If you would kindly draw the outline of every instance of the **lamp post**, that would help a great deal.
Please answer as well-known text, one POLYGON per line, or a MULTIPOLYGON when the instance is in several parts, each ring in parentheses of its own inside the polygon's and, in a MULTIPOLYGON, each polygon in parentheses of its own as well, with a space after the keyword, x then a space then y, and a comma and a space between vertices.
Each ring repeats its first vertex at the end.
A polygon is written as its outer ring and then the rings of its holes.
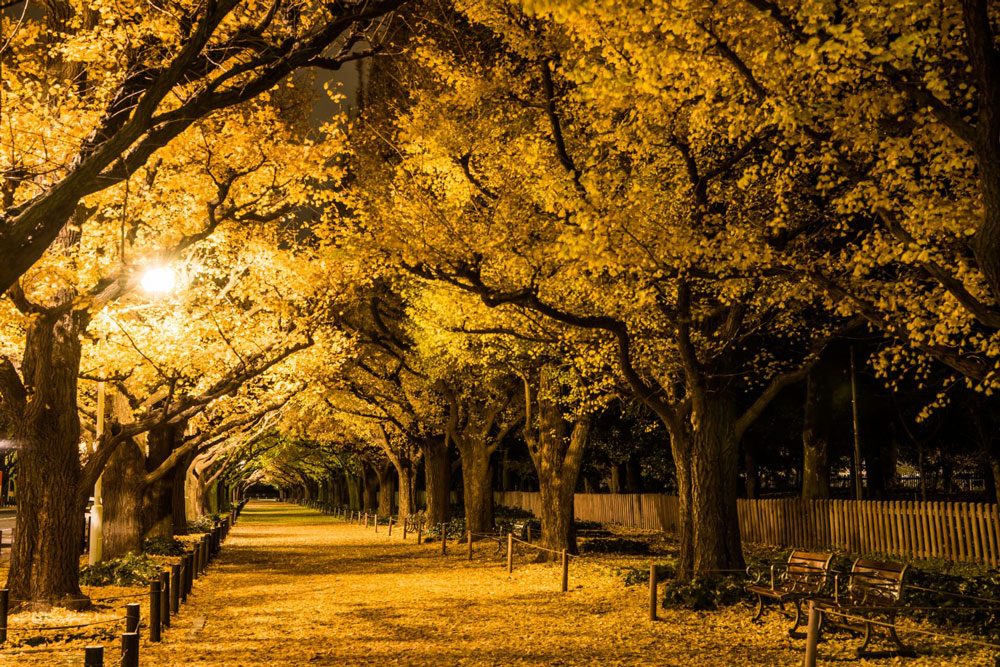
MULTIPOLYGON (((103 558, 103 513, 102 490, 103 474, 97 478, 94 488, 94 502, 90 512, 90 531, 88 549, 88 561, 90 565, 98 564, 103 558)), ((176 283, 176 277, 174 271, 168 267, 154 266, 147 269, 140 282, 144 291, 153 294, 165 294, 173 290, 176 283)), ((105 423, 105 406, 106 396, 103 361, 101 361, 100 371, 97 386, 97 409, 94 446, 91 453, 96 452, 104 433, 105 423)), ((98 356, 100 361, 103 344, 106 340, 106 335, 103 335, 98 345, 98 356)))

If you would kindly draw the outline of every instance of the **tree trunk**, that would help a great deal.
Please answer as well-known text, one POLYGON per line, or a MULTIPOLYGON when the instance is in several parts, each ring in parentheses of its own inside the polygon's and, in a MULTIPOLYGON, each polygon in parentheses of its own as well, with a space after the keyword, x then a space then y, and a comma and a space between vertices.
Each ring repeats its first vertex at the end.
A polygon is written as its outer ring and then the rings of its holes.
MULTIPOLYGON (((393 477, 394 468, 392 464, 386 461, 375 467, 375 471, 377 475, 377 512, 380 517, 387 517, 392 515, 395 503, 396 491, 395 481, 393 477)), ((400 499, 402 505, 402 496, 400 499)))
POLYGON ((733 430, 734 420, 732 406, 727 399, 711 393, 706 396, 704 413, 699 414, 694 425, 691 442, 691 487, 693 542, 692 556, 694 571, 718 571, 734 569, 742 570, 744 566, 736 507, 736 444, 733 430))
MULTIPOLYGON (((547 420, 543 419, 532 455, 538 474, 541 503, 541 546, 556 551, 565 550, 572 554, 578 553, 575 530, 574 497, 583 452, 589 432, 590 418, 584 417, 576 422, 568 439, 565 435, 565 426, 557 428, 545 428, 547 420)), ((556 555, 550 552, 539 552, 539 560, 555 559, 556 555)), ((558 407, 553 405, 551 411, 559 422, 564 422, 558 407)), ((544 414, 544 410, 540 409, 540 414, 544 414)))
POLYGON ((832 405, 830 388, 824 380, 823 370, 818 364, 807 376, 803 416, 802 442, 803 446, 803 466, 801 496, 803 500, 809 500, 829 498, 829 471, 828 458, 832 405))
POLYGON ((193 463, 195 456, 195 452, 190 452, 176 464, 172 473, 174 482, 171 484, 173 532, 177 534, 186 534, 188 530, 187 525, 189 520, 197 518, 189 514, 188 506, 186 501, 187 491, 187 474, 193 463))
POLYGON ((379 503, 379 493, 380 479, 375 468, 366 464, 362 464, 362 475, 360 483, 362 495, 362 511, 370 513, 376 513, 379 503))
POLYGON ((620 465, 613 462, 609 466, 609 475, 608 480, 609 492, 613 494, 618 494, 622 492, 620 478, 620 465))
POLYGON ((758 497, 760 484, 760 475, 756 455, 754 448, 745 442, 744 451, 745 489, 747 499, 754 499, 758 497))
POLYGON ((345 470, 344 475, 347 488, 349 508, 352 510, 359 510, 363 509, 362 504, 362 491, 358 476, 345 470))
POLYGON ((413 498, 413 486, 414 476, 413 472, 410 468, 412 464, 406 464, 402 466, 396 465, 397 476, 399 485, 398 498, 398 517, 407 517, 414 513, 413 498))
POLYGON ((451 477, 450 442, 447 436, 425 438, 420 445, 423 453, 426 502, 426 513, 427 521, 431 526, 450 521, 450 499, 451 477))
POLYGON ((492 489, 487 445, 470 438, 465 438, 466 445, 460 449, 466 528, 475 533, 488 533, 493 531, 494 523, 492 489))
POLYGON ((7 586, 12 599, 72 606, 87 603, 79 588, 79 559, 82 548, 85 494, 79 488, 81 469, 79 460, 80 424, 77 409, 77 382, 80 360, 80 323, 78 314, 65 314, 58 317, 40 316, 28 326, 21 374, 27 394, 19 416, 12 425, 12 438, 21 444, 18 455, 18 478, 16 527, 7 586))
POLYGON ((103 541, 103 554, 105 558, 118 558, 130 552, 137 553, 141 552, 143 539, 143 514, 144 478, 145 470, 143 454, 135 442, 130 440, 120 444, 104 469, 102 487, 104 512, 103 541))

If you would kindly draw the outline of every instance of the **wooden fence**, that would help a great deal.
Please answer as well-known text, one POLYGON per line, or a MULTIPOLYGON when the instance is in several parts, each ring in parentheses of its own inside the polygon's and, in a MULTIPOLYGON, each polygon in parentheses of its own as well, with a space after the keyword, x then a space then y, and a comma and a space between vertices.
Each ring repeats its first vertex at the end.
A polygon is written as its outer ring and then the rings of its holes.
MULTIPOLYGON (((879 553, 909 558, 940 558, 953 561, 970 561, 1000 568, 1000 508, 995 504, 948 502, 825 500, 803 501, 797 498, 737 500, 737 509, 742 538, 746 542, 778 546, 836 550, 854 553, 879 553)), ((674 531, 678 526, 677 496, 661 494, 575 494, 575 515, 577 519, 648 529, 674 531)), ((537 492, 505 492, 494 494, 497 504, 522 508, 539 516, 541 499, 537 492)))

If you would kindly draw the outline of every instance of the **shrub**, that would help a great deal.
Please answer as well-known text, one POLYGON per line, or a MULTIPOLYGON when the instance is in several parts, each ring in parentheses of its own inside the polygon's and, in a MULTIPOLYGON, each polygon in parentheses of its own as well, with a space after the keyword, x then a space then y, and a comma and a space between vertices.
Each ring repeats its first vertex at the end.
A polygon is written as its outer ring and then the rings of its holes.
POLYGON ((109 585, 134 586, 147 584, 159 576, 162 567, 152 558, 146 554, 137 554, 130 552, 121 558, 111 559, 92 565, 86 565, 81 568, 80 579, 81 584, 93 586, 109 585))
POLYGON ((216 521, 220 520, 221 515, 206 514, 193 521, 188 521, 187 526, 189 533, 194 532, 209 532, 215 527, 216 521))
POLYGON ((184 544, 175 538, 171 537, 155 537, 144 540, 143 547, 144 553, 156 555, 166 555, 171 556, 182 555, 184 552, 184 544))
POLYGON ((582 542, 580 546, 581 553, 615 553, 620 554, 643 555, 650 553, 650 545, 646 541, 617 537, 610 538, 592 538, 582 542))

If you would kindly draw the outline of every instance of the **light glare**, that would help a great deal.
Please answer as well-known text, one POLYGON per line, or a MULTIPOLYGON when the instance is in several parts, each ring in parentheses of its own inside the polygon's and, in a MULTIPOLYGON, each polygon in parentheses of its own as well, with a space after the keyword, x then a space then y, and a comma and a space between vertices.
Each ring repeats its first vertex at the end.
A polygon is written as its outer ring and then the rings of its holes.
POLYGON ((172 269, 165 267, 154 267, 147 270, 141 281, 142 288, 147 292, 163 294, 172 291, 176 283, 176 276, 172 269))

